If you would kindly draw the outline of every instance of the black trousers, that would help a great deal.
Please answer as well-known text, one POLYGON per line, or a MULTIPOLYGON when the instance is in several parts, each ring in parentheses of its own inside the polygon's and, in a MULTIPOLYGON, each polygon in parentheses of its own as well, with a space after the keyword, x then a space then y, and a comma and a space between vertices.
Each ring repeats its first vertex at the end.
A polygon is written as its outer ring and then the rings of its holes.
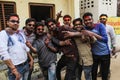
POLYGON ((92 75, 92 80, 97 80, 97 74, 98 66, 100 63, 101 67, 102 80, 108 80, 108 74, 110 66, 110 54, 107 55, 101 55, 103 56, 97 55, 93 55, 93 62, 92 75))
POLYGON ((72 58, 67 57, 64 55, 63 54, 57 64, 56 70, 56 74, 57 80, 61 80, 61 72, 62 68, 66 66, 66 69, 65 80, 75 80, 75 72, 76 64, 76 60, 75 60, 72 58))

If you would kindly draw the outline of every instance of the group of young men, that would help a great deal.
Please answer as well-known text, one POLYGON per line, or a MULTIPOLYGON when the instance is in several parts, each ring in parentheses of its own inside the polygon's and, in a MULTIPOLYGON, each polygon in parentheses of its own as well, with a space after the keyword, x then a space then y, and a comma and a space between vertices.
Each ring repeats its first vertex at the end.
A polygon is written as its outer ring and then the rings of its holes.
POLYGON ((18 30, 19 26, 19 16, 16 14, 10 14, 7 19, 7 25, 8 27, 0 32, 0 37, 2 41, 0 41, 0 58, 5 62, 8 67, 9 71, 8 72, 9 80, 31 80, 31 76, 33 69, 33 59, 31 53, 34 53, 38 55, 38 62, 43 73, 44 77, 45 80, 61 80, 61 72, 62 68, 66 66, 66 69, 65 80, 81 80, 82 70, 84 70, 86 80, 97 80, 97 73, 99 63, 101 67, 101 72, 102 80, 108 80, 108 74, 110 70, 110 52, 114 53, 115 47, 115 38, 114 29, 111 27, 106 25, 107 18, 107 14, 102 14, 100 17, 100 23, 96 23, 96 25, 93 21, 93 14, 88 12, 83 15, 83 19, 79 18, 74 19, 73 22, 73 26, 71 23, 73 18, 69 15, 64 15, 63 18, 63 25, 59 24, 57 20, 50 18, 48 18, 43 25, 43 22, 36 22, 36 20, 32 18, 28 18, 25 23, 25 28, 22 30, 18 30), (63 54, 57 63, 57 53, 61 53, 63 54), (47 33, 44 30, 46 25, 48 29, 47 33), (110 43, 108 46, 108 42, 110 43), (111 45, 113 45, 112 47, 111 49, 111 45))

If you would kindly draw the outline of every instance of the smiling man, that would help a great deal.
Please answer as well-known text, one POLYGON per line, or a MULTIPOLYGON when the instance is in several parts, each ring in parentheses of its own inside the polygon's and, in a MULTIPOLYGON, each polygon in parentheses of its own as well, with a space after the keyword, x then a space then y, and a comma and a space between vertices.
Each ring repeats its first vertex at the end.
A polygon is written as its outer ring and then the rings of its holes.
POLYGON ((3 60, 6 64, 7 65, 9 70, 8 73, 9 80, 27 80, 28 75, 29 71, 29 65, 27 60, 28 56, 30 58, 30 62, 33 63, 33 60, 30 54, 29 53, 29 49, 26 45, 25 42, 26 44, 25 36, 18 30, 19 26, 19 17, 18 15, 13 13, 14 14, 10 14, 7 18, 7 26, 8 26, 4 31, 3 29, 0 33, 0 55, 1 60, 3 60))
POLYGON ((95 33, 97 35, 95 36, 97 39, 97 41, 91 45, 91 49, 93 56, 93 63, 92 76, 92 80, 97 80, 97 73, 98 65, 100 62, 102 75, 102 80, 108 80, 108 73, 110 65, 110 52, 108 46, 108 39, 105 27, 104 25, 100 23, 96 24, 93 22, 93 17, 92 13, 88 12, 83 15, 83 20, 87 30, 88 30, 95 33))

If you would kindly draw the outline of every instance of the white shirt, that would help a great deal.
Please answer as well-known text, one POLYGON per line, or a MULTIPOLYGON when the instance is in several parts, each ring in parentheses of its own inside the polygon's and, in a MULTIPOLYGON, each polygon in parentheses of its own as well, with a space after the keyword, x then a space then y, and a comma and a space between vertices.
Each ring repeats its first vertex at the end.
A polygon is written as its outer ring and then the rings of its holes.
POLYGON ((114 45, 114 48, 116 43, 115 38, 115 32, 113 27, 109 25, 106 24, 106 30, 108 38, 108 44, 110 51, 114 45))
POLYGON ((24 36, 21 32, 21 34, 18 34, 14 33, 13 35, 9 35, 8 37, 8 35, 5 30, 4 30, 0 32, 0 55, 3 60, 6 60, 11 59, 11 61, 12 61, 14 65, 18 65, 26 61, 27 59, 27 52, 29 52, 29 48, 27 47, 25 43, 26 41, 24 36), (12 40, 12 41, 14 44, 15 45, 8 46, 8 44, 9 40, 8 42, 9 37, 10 36, 12 40), (19 37, 21 37, 23 42, 21 42, 19 41, 19 37))

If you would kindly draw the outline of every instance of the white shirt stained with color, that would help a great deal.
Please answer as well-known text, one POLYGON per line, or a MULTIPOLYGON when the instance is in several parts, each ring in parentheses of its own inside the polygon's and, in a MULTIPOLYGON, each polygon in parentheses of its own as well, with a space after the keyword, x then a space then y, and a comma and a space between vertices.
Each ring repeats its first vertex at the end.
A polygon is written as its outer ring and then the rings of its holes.
POLYGON ((8 38, 9 38, 5 30, 4 30, 0 32, 0 56, 2 56, 3 60, 6 60, 11 59, 14 65, 18 65, 26 61, 27 59, 27 52, 29 52, 29 48, 26 46, 25 41, 26 43, 24 35, 22 35, 24 42, 24 43, 19 41, 18 38, 19 37, 21 36, 15 33, 12 35, 10 35, 11 38, 14 44, 15 45, 9 46, 8 45, 8 38))

